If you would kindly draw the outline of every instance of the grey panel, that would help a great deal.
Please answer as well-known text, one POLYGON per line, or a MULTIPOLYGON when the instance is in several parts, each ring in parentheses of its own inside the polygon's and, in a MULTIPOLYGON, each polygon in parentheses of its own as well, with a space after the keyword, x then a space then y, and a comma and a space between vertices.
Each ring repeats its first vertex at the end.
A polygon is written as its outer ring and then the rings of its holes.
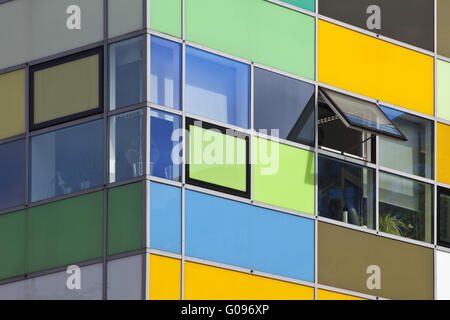
POLYGON ((143 283, 142 274, 142 256, 133 256, 125 258, 109 261, 107 267, 107 296, 108 300, 138 300, 142 299, 142 287, 143 283))

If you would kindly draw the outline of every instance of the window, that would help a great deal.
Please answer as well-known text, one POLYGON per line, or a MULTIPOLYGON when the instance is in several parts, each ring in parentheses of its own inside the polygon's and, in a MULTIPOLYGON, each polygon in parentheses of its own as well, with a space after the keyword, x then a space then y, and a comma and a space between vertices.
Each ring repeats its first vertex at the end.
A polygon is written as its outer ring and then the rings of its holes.
POLYGON ((255 130, 262 133, 266 130, 267 134, 276 135, 280 138, 308 145, 314 145, 314 124, 315 90, 313 85, 265 70, 256 68, 254 70, 254 114, 255 112, 254 126, 255 130), (278 134, 272 130, 278 130, 278 134))
POLYGON ((103 120, 102 119, 78 125, 31 137, 30 146, 30 200, 33 202, 49 198, 99 186, 104 184, 103 144, 103 120))
POLYGON ((153 109, 151 111, 150 158, 150 174, 154 176, 166 179, 180 181, 181 179, 181 136, 181 116, 153 109))
POLYGON ((188 118, 186 121, 186 127, 189 133, 189 139, 186 157, 189 161, 186 165, 186 182, 203 187, 212 189, 248 198, 250 197, 250 175, 249 152, 249 136, 231 129, 228 129, 188 118))
POLYGON ((207 52, 192 47, 186 46, 186 111, 190 113, 244 128, 249 128, 250 81, 250 66, 246 64, 232 60, 207 52))
POLYGON ((54 60, 41 64, 30 67, 30 128, 33 130, 80 118, 101 112, 103 109, 103 73, 102 48, 95 49, 54 60))
POLYGON ((0 144, 0 210, 25 204, 25 190, 26 158, 26 154, 25 139, 4 144, 0 144))
POLYGON ((180 110, 181 108, 181 44, 167 40, 152 35, 151 40, 151 101, 152 103, 180 110))
POLYGON ((143 76, 142 72, 143 56, 143 37, 139 37, 112 44, 109 48, 109 76, 110 96, 109 100, 110 110, 114 110, 120 108, 136 104, 142 102, 142 82, 143 76))
POLYGON ((373 169, 346 162, 335 160, 323 156, 319 156, 318 165, 318 210, 320 216, 371 229, 375 229, 375 174, 373 169))
POLYGON ((438 238, 437 240, 439 245, 450 247, 450 189, 438 188, 438 238))
POLYGON ((388 138, 380 137, 379 144, 380 153, 379 158, 380 165, 393 169, 420 176, 431 179, 434 179, 434 125, 433 121, 414 116, 404 112, 381 106, 382 110, 389 118, 401 131, 406 137, 407 141, 401 141, 388 138))
POLYGON ((19 135, 25 133, 25 115, 26 91, 25 87, 26 79, 26 74, 25 69, 14 71, 0 75, 0 140, 3 139, 19 135))
POLYGON ((143 174, 143 159, 142 146, 143 124, 143 110, 138 110, 111 117, 109 121, 109 181, 112 183, 140 176, 143 174))
POLYGON ((431 243, 433 238, 433 190, 432 185, 382 172, 380 172, 379 177, 379 230, 388 233, 399 236, 426 242, 431 243))

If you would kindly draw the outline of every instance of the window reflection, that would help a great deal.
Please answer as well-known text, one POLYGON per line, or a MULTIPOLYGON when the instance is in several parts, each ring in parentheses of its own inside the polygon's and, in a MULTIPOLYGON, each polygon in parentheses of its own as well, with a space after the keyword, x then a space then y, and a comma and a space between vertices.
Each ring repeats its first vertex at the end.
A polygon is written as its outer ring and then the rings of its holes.
POLYGON ((25 139, 4 144, 0 144, 0 210, 3 209, 18 206, 25 203, 25 174, 26 170, 25 167, 26 157, 25 153, 26 149, 25 144, 25 139))
POLYGON ((438 244, 443 246, 450 247, 450 189, 439 188, 438 191, 439 192, 438 197, 438 227, 439 225, 438 232, 439 232, 438 237, 438 244))

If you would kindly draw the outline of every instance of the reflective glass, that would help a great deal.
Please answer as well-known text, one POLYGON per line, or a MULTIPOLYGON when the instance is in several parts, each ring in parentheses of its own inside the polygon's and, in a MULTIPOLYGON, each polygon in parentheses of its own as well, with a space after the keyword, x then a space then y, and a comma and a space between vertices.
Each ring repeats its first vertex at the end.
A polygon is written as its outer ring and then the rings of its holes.
POLYGON ((152 35, 151 40, 151 102, 159 105, 173 108, 179 110, 181 105, 181 44, 167 40, 152 35))
POLYGON ((433 121, 411 115, 407 113, 389 108, 381 106, 382 110, 399 129, 405 135, 408 140, 404 141, 395 140, 383 137, 379 138, 379 161, 381 166, 428 178, 433 180, 434 164, 434 125, 433 121))
POLYGON ((103 167, 103 120, 98 120, 58 130, 32 137, 30 143, 30 200, 33 202, 98 186, 103 185, 103 167))
POLYGON ((380 171, 379 178, 379 230, 391 234, 431 243, 433 238, 433 189, 431 185, 401 177, 386 173, 380 171))
POLYGON ((26 152, 25 139, 4 144, 0 144, 0 210, 3 209, 20 205, 25 204, 25 194, 26 152))
POLYGON ((318 169, 318 192, 319 214, 320 216, 371 229, 375 229, 375 175, 373 169, 341 161, 331 159, 323 156, 319 156, 318 169))
POLYGON ((310 145, 314 145, 314 120, 315 90, 313 85, 262 69, 254 68, 254 124, 255 130, 265 133, 263 130, 267 130, 267 133, 291 141, 310 145), (275 132, 272 130, 278 130, 278 134, 275 132))
POLYGON ((143 45, 143 41, 142 37, 138 37, 116 43, 110 46, 109 51, 109 74, 110 96, 110 110, 114 110, 123 107, 136 104, 142 102, 142 81, 143 45))
POLYGON ((143 110, 138 110, 111 117, 109 123, 109 179, 110 183, 124 180, 143 175, 142 133, 143 127, 142 115, 143 117, 143 110))
POLYGON ((176 115, 165 112, 152 109, 151 112, 150 157, 150 174, 162 178, 179 181, 181 178, 181 139, 182 135, 181 126, 181 117, 176 115))
POLYGON ((188 46, 186 48, 186 111, 190 113, 202 116, 233 125, 248 128, 249 123, 250 81, 250 66, 246 64, 226 58, 188 46))
POLYGON ((439 188, 438 191, 438 244, 443 246, 450 247, 450 190, 448 189, 439 188))

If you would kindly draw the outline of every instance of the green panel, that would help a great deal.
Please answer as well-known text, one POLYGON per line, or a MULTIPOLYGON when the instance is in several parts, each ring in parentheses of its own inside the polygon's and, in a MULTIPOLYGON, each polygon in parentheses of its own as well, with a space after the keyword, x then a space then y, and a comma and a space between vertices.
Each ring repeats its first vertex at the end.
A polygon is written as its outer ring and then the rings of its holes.
POLYGON ((308 78, 314 80, 315 68, 315 22, 313 17, 298 12, 279 5, 262 0, 188 0, 186 4, 186 32, 187 40, 237 56, 308 78))
POLYGON ((103 191, 93 193, 32 208, 28 210, 27 214, 28 224, 27 238, 28 266, 28 273, 55 267, 68 265, 73 263, 101 257, 102 256, 103 228, 103 191))
POLYGON ((450 63, 441 60, 437 60, 437 117, 443 119, 450 121, 450 63))
POLYGON ((315 0, 280 0, 283 2, 294 5, 301 8, 311 11, 315 12, 315 0))
POLYGON ((142 182, 126 185, 110 189, 108 195, 108 255, 116 254, 123 252, 142 248, 142 182))
POLYGON ((26 215, 25 211, 21 211, 3 215, 0 216, 0 279, 2 279, 26 273, 25 256, 25 251, 26 215))
POLYGON ((243 139, 223 134, 219 132, 190 125, 189 130, 190 134, 189 157, 189 176, 190 178, 246 192, 246 141, 243 139))
POLYGON ((151 0, 151 17, 150 19, 151 29, 158 31, 180 38, 182 37, 182 0, 151 0))
POLYGON ((254 145, 254 157, 255 161, 254 170, 254 200, 265 203, 310 214, 314 214, 314 178, 315 174, 314 153, 286 145, 259 138, 256 137, 254 145))

